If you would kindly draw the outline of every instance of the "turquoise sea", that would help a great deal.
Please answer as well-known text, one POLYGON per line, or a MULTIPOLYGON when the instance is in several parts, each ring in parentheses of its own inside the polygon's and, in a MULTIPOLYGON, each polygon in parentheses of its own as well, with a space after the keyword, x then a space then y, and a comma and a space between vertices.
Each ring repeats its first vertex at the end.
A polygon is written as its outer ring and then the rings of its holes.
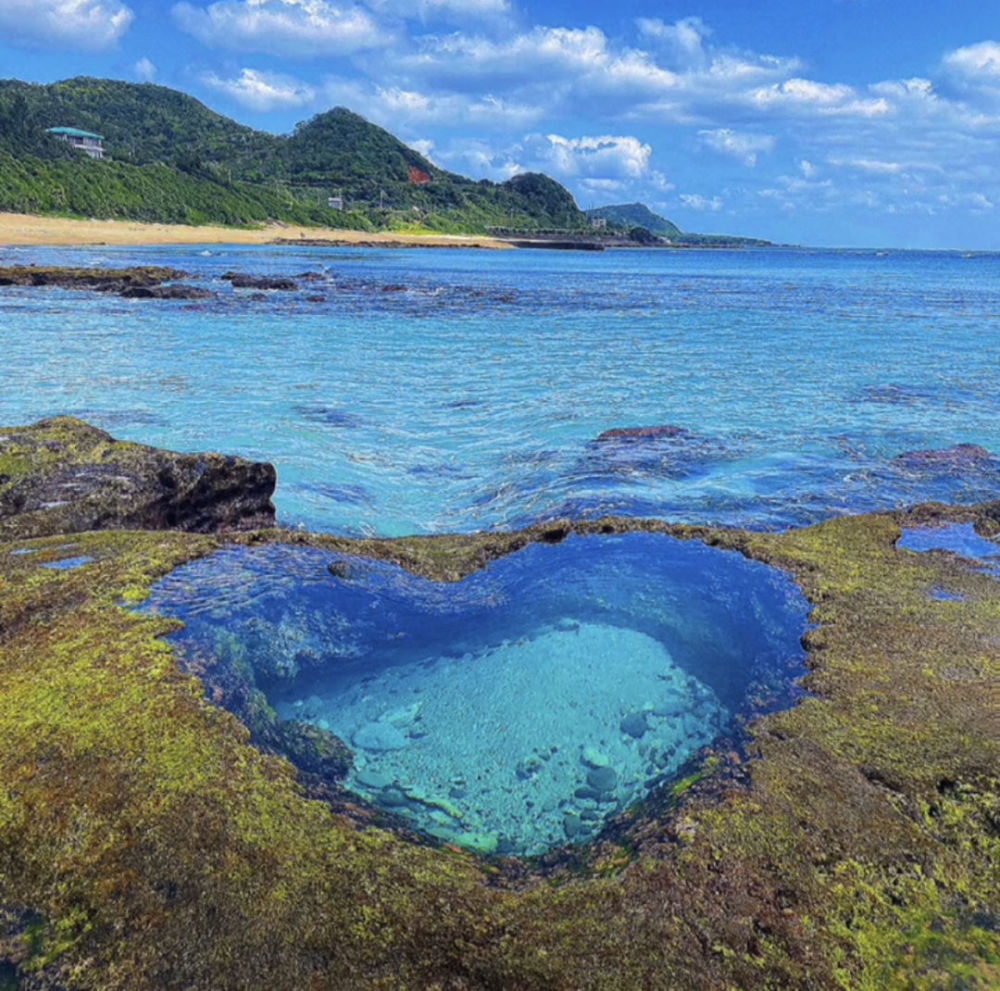
POLYGON ((3 263, 95 265, 169 264, 220 292, 215 302, 134 300, 66 290, 5 289, 0 295, 3 348, 0 423, 22 423, 57 413, 75 413, 124 438, 181 450, 215 449, 273 461, 278 469, 277 511, 285 523, 341 533, 389 535, 511 527, 564 515, 629 514, 777 529, 849 512, 936 499, 971 502, 998 494, 1000 466, 989 456, 960 465, 897 456, 966 442, 1000 453, 1000 370, 995 342, 1000 325, 1000 256, 984 254, 780 250, 571 252, 213 247, 4 249, 3 263), (226 270, 293 275, 315 273, 294 292, 233 290, 218 278, 226 270), (614 428, 668 425, 685 432, 642 444, 596 441, 614 428))
MULTIPOLYGON (((506 528, 558 517, 625 514, 762 528, 783 528, 846 513, 929 500, 976 501, 1000 496, 999 255, 790 251, 570 252, 200 247, 177 249, 11 250, 3 261, 72 265, 170 264, 218 294, 205 302, 138 300, 56 289, 4 289, 0 294, 4 354, 0 423, 72 412, 123 438, 186 451, 214 449, 276 463, 278 517, 286 524, 346 534, 400 534, 506 528), (233 290, 221 275, 230 270, 297 277, 294 291, 233 290)), ((145 607, 186 621, 173 640, 179 658, 238 709, 250 686, 265 692, 277 719, 336 734, 354 753, 345 787, 430 837, 484 853, 531 854, 593 838, 625 809, 697 767, 700 749, 716 740, 739 750, 745 722, 799 698, 809 606, 786 575, 729 551, 637 532, 530 546, 453 585, 420 580, 396 567, 299 547, 230 548, 164 578, 145 607)), ((961 550, 979 538, 963 531, 946 536, 961 550)), ((87 567, 68 545, 66 567, 87 567)))

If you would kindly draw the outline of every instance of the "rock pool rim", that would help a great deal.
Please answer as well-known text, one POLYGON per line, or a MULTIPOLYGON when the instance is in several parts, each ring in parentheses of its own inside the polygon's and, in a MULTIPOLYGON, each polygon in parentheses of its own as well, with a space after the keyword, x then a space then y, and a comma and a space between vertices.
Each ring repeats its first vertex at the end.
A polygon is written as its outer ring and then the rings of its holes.
MULTIPOLYGON (((814 606, 822 625, 810 635, 816 692, 801 706, 765 717, 749 790, 730 789, 721 803, 705 791, 672 816, 648 820, 625 847, 608 841, 589 851, 587 861, 542 884, 526 864, 485 864, 457 852, 427 850, 387 833, 367 845, 349 822, 304 799, 285 767, 249 747, 238 721, 205 705, 192 680, 170 672, 169 658, 156 642, 171 624, 127 615, 114 604, 128 593, 139 597, 158 576, 221 547, 219 539, 197 534, 105 531, 79 535, 80 546, 98 559, 91 572, 35 573, 29 556, 0 556, 0 574, 11 577, 1 600, 6 675, 30 692, 27 710, 7 711, 0 757, 26 811, 4 895, 39 912, 43 923, 27 964, 55 984, 68 966, 86 965, 99 983, 114 971, 120 988, 150 986, 150 975, 175 971, 188 986, 214 986, 236 974, 250 987, 264 987, 259 960, 282 960, 265 981, 268 988, 367 986, 390 971, 410 987, 459 981, 473 986, 620 987, 758 987, 765 967, 774 987, 895 987, 948 961, 995 975, 996 865, 1000 859, 995 823, 1000 745, 994 733, 969 734, 995 716, 984 688, 995 670, 996 582, 943 555, 906 554, 893 549, 900 525, 940 519, 970 520, 992 534, 1000 520, 1000 503, 973 507, 923 506, 909 513, 863 514, 787 532, 741 534, 754 558, 783 562, 814 606), (55 727, 73 740, 98 728, 89 710, 105 711, 107 674, 125 705, 95 794, 70 771, 66 756, 37 748, 39 718, 52 719, 50 678, 66 679, 75 699, 55 727), (201 758, 226 771, 196 780, 208 831, 190 829, 190 817, 156 820, 163 828, 149 831, 149 814, 186 782, 201 758), (145 728, 185 758, 163 785, 143 773, 145 728), (214 916, 213 940, 191 943, 191 913, 208 898, 214 916), (969 594, 966 604, 929 603, 925 588, 947 579, 969 594), (250 800, 282 811, 264 834, 240 812, 250 800), (80 902, 53 901, 52 853, 60 855, 59 889, 71 877, 80 902), (224 853, 241 873, 220 887, 204 870, 224 853), (989 660, 990 669, 969 672, 967 686, 953 676, 956 656, 989 660), (164 865, 179 882, 173 911, 163 911, 164 865), (356 892, 364 889, 374 907, 373 925, 357 912, 356 892), (876 713, 869 704, 871 684, 893 682, 876 713), (927 727, 911 722, 914 702, 939 714, 927 727), (88 834, 66 828, 82 808, 96 827, 88 834), (120 939, 123 906, 143 935, 120 939), (264 915, 272 889, 282 895, 282 916, 264 915), (81 903, 93 925, 73 931, 81 903), (74 644, 77 663, 66 667, 63 643, 74 644), (369 887, 373 871, 400 883, 369 887), (295 938, 306 925, 315 936, 308 948, 295 938), (149 681, 151 660, 167 680, 149 681), (248 927, 247 905, 262 907, 248 927)), ((6 544, 48 554, 61 537, 6 544)))
MULTIPOLYGON (((748 758, 754 757, 753 726, 764 715, 796 706, 807 693, 801 685, 808 672, 808 636, 811 606, 792 574, 765 560, 739 540, 742 532, 648 520, 609 517, 594 521, 557 520, 523 530, 498 533, 454 534, 361 540, 321 534, 273 530, 228 536, 222 547, 272 545, 327 550, 342 556, 327 563, 326 570, 335 578, 349 578, 352 567, 370 562, 394 565, 415 576, 441 583, 457 582, 486 568, 490 563, 535 545, 557 545, 572 536, 588 539, 642 534, 701 544, 703 549, 732 553, 772 571, 802 598, 802 623, 797 639, 801 651, 788 657, 788 669, 775 669, 784 688, 779 700, 760 701, 744 694, 719 732, 655 784, 648 793, 604 820, 601 829, 584 841, 571 844, 555 843, 545 851, 477 854, 487 859, 511 859, 535 866, 542 873, 586 860, 588 849, 609 841, 630 844, 629 836, 648 821, 660 819, 694 794, 720 793, 746 779, 748 758)), ((308 794, 325 802, 334 811, 351 817, 360 825, 387 828, 411 842, 438 848, 450 846, 449 841, 429 835, 409 819, 343 785, 358 749, 339 737, 308 722, 277 717, 268 694, 251 681, 245 682, 247 690, 234 692, 224 673, 215 678, 211 665, 193 671, 201 680, 206 696, 238 717, 251 733, 251 744, 290 761, 308 794)))

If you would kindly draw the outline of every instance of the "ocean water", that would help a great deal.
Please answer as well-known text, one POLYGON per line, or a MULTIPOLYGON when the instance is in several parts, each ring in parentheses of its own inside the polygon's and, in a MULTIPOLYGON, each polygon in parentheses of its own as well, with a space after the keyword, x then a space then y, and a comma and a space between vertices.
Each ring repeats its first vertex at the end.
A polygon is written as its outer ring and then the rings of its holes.
POLYGON ((0 423, 21 423, 62 412, 82 416, 124 438, 187 451, 213 449, 273 461, 280 473, 276 501, 282 522, 346 534, 398 534, 507 528, 554 517, 610 513, 779 529, 849 512, 936 499, 969 503, 1000 492, 1000 370, 994 343, 1000 330, 1000 256, 987 254, 838 252, 797 250, 568 252, 214 247, 175 248, 3 249, 2 264, 175 265, 220 294, 207 302, 147 301, 56 289, 0 289, 3 354, 0 423), (232 270, 287 275, 314 273, 295 293, 234 290, 218 277, 232 270), (966 460, 899 458, 904 453, 961 444, 980 444, 989 454, 966 460), (680 432, 630 443, 597 438, 618 427, 673 426, 680 432))
POLYGON ((211 678, 226 687, 224 697, 246 697, 231 681, 243 678, 264 692, 280 719, 303 721, 335 734, 351 746, 356 759, 346 787, 436 838, 483 852, 538 854, 556 844, 589 840, 611 817, 675 777, 698 750, 725 731, 738 737, 744 720, 796 700, 808 605, 785 574, 731 552, 660 535, 570 537, 558 546, 532 545, 455 584, 430 583, 387 564, 293 546, 233 548, 180 568, 158 584, 145 608, 183 619, 186 627, 171 639, 182 662, 199 671, 210 657, 211 678))

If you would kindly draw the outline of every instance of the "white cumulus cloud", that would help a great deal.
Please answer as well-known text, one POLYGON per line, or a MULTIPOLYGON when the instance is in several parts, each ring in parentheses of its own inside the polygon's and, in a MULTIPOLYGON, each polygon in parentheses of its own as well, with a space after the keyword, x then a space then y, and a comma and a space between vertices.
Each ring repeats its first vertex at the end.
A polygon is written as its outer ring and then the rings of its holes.
POLYGON ((134 15, 129 7, 114 0, 0 0, 0 35, 4 42, 48 48, 60 48, 99 51, 112 47, 128 29, 134 15))
POLYGON ((827 161, 832 166, 848 168, 872 175, 893 176, 902 174, 906 167, 902 163, 868 158, 853 158, 849 159, 831 158, 827 161))
POLYGON ((1000 85, 1000 43, 989 40, 956 49, 946 54, 943 60, 944 66, 953 73, 972 81, 984 81, 1000 85))
POLYGON ((697 132, 701 143, 712 150, 736 159, 751 167, 756 165, 758 153, 772 151, 775 145, 775 139, 772 135, 741 133, 728 128, 719 128, 707 130, 697 132))
POLYGON ((185 1, 173 6, 173 17, 177 25, 207 46, 266 53, 282 56, 306 58, 346 54, 381 45, 388 39, 368 11, 357 5, 337 6, 324 0, 218 0, 204 8, 185 1))
POLYGON ((701 67, 707 60, 703 42, 710 31, 698 17, 689 17, 670 24, 658 18, 639 18, 636 22, 643 37, 652 41, 665 50, 679 68, 701 67))
POLYGON ((681 194, 679 198, 684 205, 690 209, 701 211, 714 212, 720 211, 724 205, 722 200, 719 196, 707 197, 697 194, 681 194))
POLYGON ((652 150, 650 146, 631 136, 609 136, 569 138, 550 133, 542 139, 539 135, 529 143, 553 172, 562 177, 580 176, 595 179, 641 178, 647 171, 652 150))
POLYGON ((829 84, 801 78, 792 78, 782 82, 754 89, 747 94, 750 103, 760 110, 772 110, 787 113, 798 113, 825 116, 839 116, 869 118, 884 116, 891 112, 890 102, 883 96, 862 98, 851 86, 843 84, 829 84))
POLYGON ((156 67, 148 57, 143 57, 133 64, 133 72, 137 79, 143 82, 152 82, 156 75, 156 67))
POLYGON ((279 109, 302 106, 312 102, 316 96, 315 90, 306 83, 285 75, 244 68, 238 77, 230 79, 221 78, 213 73, 205 74, 201 80, 212 88, 225 94, 248 108, 263 112, 279 109))
POLYGON ((456 20, 475 18, 490 18, 507 13, 511 10, 509 0, 372 0, 371 5, 378 13, 400 17, 428 19, 451 17, 456 20))

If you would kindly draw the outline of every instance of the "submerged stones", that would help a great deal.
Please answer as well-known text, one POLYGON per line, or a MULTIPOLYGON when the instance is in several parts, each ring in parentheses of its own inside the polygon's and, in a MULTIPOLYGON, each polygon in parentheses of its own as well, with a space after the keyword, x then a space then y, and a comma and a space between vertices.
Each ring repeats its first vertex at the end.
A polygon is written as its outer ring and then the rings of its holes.
POLYGON ((400 749, 409 745, 409 738, 400 730, 391 724, 380 722, 370 722, 361 727, 352 737, 352 742, 356 747, 375 752, 382 752, 400 749))
POLYGON ((646 732, 648 728, 646 714, 645 712, 631 712, 624 717, 620 723, 620 729, 622 733, 637 739, 642 737, 646 732))
POLYGON ((294 412, 305 419, 327 426, 348 429, 353 429, 361 426, 362 422, 360 417, 348 410, 339 407, 320 404, 305 404, 294 407, 294 412))
POLYGON ((618 776, 616 771, 610 767, 591 768, 587 773, 587 784, 599 794, 611 792, 616 786, 618 782, 618 776))

